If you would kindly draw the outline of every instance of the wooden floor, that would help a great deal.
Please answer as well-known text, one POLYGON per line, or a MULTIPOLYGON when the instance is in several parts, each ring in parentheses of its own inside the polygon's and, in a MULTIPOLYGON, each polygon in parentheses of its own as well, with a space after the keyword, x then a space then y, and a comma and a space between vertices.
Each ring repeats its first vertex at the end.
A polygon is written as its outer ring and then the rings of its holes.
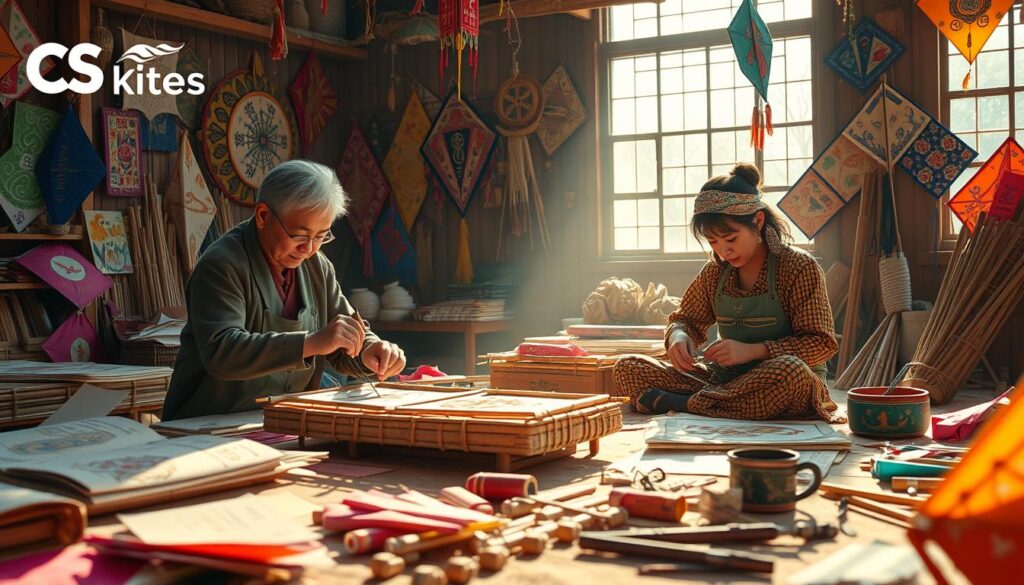
MULTIPOLYGON (((698 571, 668 578, 637 575, 637 566, 653 559, 624 558, 613 555, 583 551, 575 546, 556 546, 541 557, 514 560, 500 573, 480 576, 480 582, 550 585, 574 585, 677 582, 712 583, 785 583, 787 576, 841 548, 855 539, 840 534, 835 541, 804 544, 798 538, 780 537, 772 545, 738 546, 733 548, 769 555, 777 559, 774 575, 698 571)), ((396 492, 403 485, 429 492, 451 485, 461 485, 465 478, 493 460, 454 453, 423 452, 412 455, 381 452, 352 463, 392 467, 393 471, 360 479, 316 477, 296 477, 257 489, 224 493, 194 501, 221 499, 248 492, 271 493, 286 490, 312 502, 321 503, 336 502, 344 490, 377 488, 396 492)), ((630 412, 624 430, 603 440, 599 454, 589 459, 584 445, 577 456, 537 466, 528 470, 538 478, 542 490, 572 482, 599 482, 601 468, 644 449, 642 426, 646 417, 630 412)), ((346 558, 339 536, 330 536, 326 540, 334 558, 320 561, 305 582, 372 583, 366 557, 346 558)), ((826 477, 830 481, 860 487, 877 487, 877 483, 858 468, 858 462, 876 452, 869 445, 878 441, 853 436, 854 448, 826 477)), ((880 540, 892 543, 907 543, 903 531, 889 524, 851 512, 849 518, 861 541, 880 540)), ((820 522, 836 522, 836 504, 816 495, 800 502, 798 511, 813 515, 820 522)), ((934 410, 949 411, 992 398, 992 392, 963 391, 953 404, 934 410)), ((117 519, 109 516, 96 519, 90 523, 96 533, 107 534, 119 530, 117 519)), ((762 515, 758 519, 783 523, 793 521, 794 514, 762 515)), ((411 572, 405 573, 386 582, 401 585, 411 582, 411 572)), ((833 396, 842 406, 845 402, 845 393, 833 390, 833 396)), ((925 584, 934 582, 925 572, 919 582, 925 584)), ((443 563, 443 559, 427 557, 424 562, 443 563)), ((696 513, 688 512, 684 521, 697 519, 696 513)), ((655 525, 638 519, 633 525, 655 525)), ((848 435, 844 424, 836 428, 848 435)), ((718 482, 727 483, 728 478, 720 478, 718 482)))

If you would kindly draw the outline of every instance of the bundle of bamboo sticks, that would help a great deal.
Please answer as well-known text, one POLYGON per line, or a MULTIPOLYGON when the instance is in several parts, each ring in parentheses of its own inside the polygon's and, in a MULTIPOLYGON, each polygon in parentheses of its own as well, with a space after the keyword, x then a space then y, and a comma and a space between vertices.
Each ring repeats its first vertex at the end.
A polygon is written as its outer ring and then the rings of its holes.
POLYGON ((852 267, 849 282, 849 289, 842 330, 837 371, 842 379, 848 370, 853 369, 851 361, 857 344, 862 292, 862 285, 865 272, 865 265, 869 254, 874 228, 878 222, 881 188, 880 184, 881 176, 880 172, 872 171, 865 178, 862 191, 852 260, 852 267))
POLYGON ((133 206, 125 210, 131 253, 133 258, 134 272, 128 282, 130 294, 126 295, 123 286, 115 286, 114 295, 124 301, 130 298, 135 301, 134 306, 122 307, 123 312, 150 318, 163 308, 184 306, 184 290, 181 265, 179 261, 175 232, 162 208, 162 199, 152 180, 148 176, 146 190, 141 207, 133 206))
POLYGON ((936 403, 942 404, 950 401, 984 355, 996 335, 1024 294, 1024 209, 1018 208, 1013 219, 1008 221, 993 218, 982 213, 973 231, 965 227, 961 230, 951 262, 944 277, 933 310, 917 347, 909 370, 903 379, 903 385, 927 389, 936 403))

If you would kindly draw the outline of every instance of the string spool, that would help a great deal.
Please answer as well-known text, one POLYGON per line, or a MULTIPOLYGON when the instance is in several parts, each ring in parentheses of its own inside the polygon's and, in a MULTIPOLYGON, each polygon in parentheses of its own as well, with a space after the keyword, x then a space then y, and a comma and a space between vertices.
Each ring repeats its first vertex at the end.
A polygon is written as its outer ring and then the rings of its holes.
POLYGON ((609 503, 613 506, 619 506, 625 509, 631 516, 673 522, 679 522, 687 510, 687 502, 685 497, 661 492, 649 492, 631 488, 621 487, 613 489, 609 498, 609 503))
POLYGON ((343 538, 343 543, 347 551, 351 554, 364 554, 382 551, 386 540, 391 537, 402 534, 394 530, 382 528, 364 528, 348 531, 343 538))
POLYGON ((457 507, 469 509, 481 512, 487 514, 494 514, 494 507, 488 501, 460 486, 452 486, 441 489, 439 499, 444 502, 457 507))
POLYGON ((883 258, 879 261, 879 271, 883 306, 886 314, 892 314, 911 310, 912 297, 910 275, 906 256, 900 252, 894 255, 883 258))
POLYGON ((537 479, 533 475, 487 472, 479 472, 467 478, 465 485, 466 490, 488 500, 503 500, 515 497, 524 497, 536 494, 539 490, 537 479))

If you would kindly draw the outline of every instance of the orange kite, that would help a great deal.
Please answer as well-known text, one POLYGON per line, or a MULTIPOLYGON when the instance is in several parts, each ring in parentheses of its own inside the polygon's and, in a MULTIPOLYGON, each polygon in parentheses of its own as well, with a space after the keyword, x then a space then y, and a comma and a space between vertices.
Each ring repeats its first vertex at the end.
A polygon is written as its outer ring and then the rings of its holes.
MULTIPOLYGON (((973 64, 981 50, 1015 0, 918 0, 917 5, 967 60, 969 64, 973 64)), ((970 70, 962 83, 963 90, 969 89, 970 70)))

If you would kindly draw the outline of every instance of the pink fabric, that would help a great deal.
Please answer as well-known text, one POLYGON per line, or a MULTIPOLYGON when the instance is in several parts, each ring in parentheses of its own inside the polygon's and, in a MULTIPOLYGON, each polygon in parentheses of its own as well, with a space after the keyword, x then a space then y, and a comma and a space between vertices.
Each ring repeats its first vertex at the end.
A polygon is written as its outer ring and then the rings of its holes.
POLYGON ((398 377, 400 382, 417 381, 424 379, 445 377, 447 375, 435 366, 431 365, 420 365, 412 375, 399 375, 398 377))
POLYGON ((39 245, 16 259, 17 263, 37 276, 55 289, 81 309, 113 285, 113 281, 107 276, 103 274, 89 261, 73 248, 65 243, 56 242, 39 245))
POLYGON ((932 439, 937 440, 966 440, 980 424, 994 412, 996 404, 1003 399, 1008 397, 1013 390, 1012 388, 993 400, 954 412, 932 416, 932 439))
POLYGON ((516 353, 521 356, 558 356, 563 357, 586 356, 590 354, 586 350, 574 344, 560 345, 541 343, 521 343, 516 349, 516 353))
POLYGON ((404 531, 404 533, 434 531, 445 533, 455 533, 462 529, 461 524, 425 518, 399 512, 384 510, 372 512, 366 512, 334 507, 326 507, 322 517, 321 524, 325 530, 332 531, 345 532, 362 528, 384 528, 404 531))
POLYGON ((125 583, 146 564, 145 561, 120 558, 102 555, 90 547, 82 546, 74 546, 59 550, 36 553, 0 562, 0 583, 7 585, 31 585, 36 584, 59 585, 113 585, 125 583))
POLYGON ((44 343, 42 347, 53 362, 103 362, 105 358, 105 351, 91 322, 82 313, 75 313, 62 324, 57 329, 44 343))

